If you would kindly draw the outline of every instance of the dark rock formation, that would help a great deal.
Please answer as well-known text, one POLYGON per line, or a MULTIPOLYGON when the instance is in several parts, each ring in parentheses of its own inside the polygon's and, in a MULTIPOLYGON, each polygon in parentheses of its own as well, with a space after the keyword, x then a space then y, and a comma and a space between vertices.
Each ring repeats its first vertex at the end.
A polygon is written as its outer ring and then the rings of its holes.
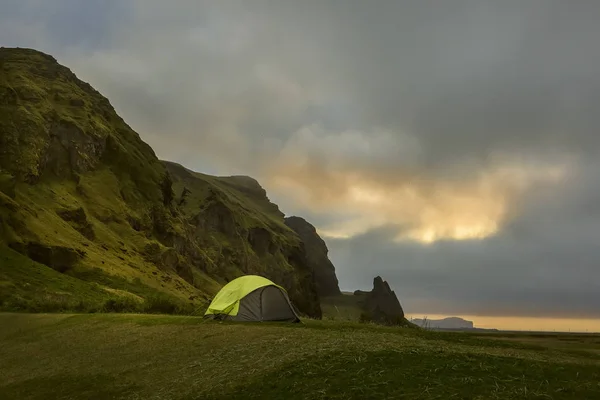
POLYGON ((335 272, 335 268, 328 257, 328 249, 325 243, 317 233, 315 227, 300 217, 292 216, 285 219, 285 224, 297 233, 305 245, 307 253, 308 261, 314 272, 315 279, 319 296, 336 296, 341 294, 335 272))
POLYGON ((90 240, 95 240, 95 233, 92 226, 89 222, 86 214, 83 208, 80 207, 75 209, 62 209, 57 211, 57 214, 64 220, 70 224, 73 228, 79 232, 86 238, 90 240))
POLYGON ((0 169, 0 192, 4 193, 4 194, 12 199, 14 199, 16 195, 15 189, 16 181, 14 177, 8 174, 3 173, 0 169))
POLYGON ((362 321, 370 321, 381 324, 388 325, 402 325, 405 323, 404 312, 400 303, 394 291, 392 291, 388 283, 378 276, 373 280, 373 289, 371 292, 357 291, 353 294, 364 298, 360 302, 364 311, 361 317, 362 321))

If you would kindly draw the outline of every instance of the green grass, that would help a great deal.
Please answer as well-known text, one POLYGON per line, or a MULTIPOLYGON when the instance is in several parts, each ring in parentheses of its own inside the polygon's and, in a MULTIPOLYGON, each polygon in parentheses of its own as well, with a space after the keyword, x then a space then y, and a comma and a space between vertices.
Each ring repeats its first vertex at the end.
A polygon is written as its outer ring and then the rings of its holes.
POLYGON ((600 398, 600 361, 593 356, 598 349, 597 336, 588 336, 584 339, 563 335, 543 335, 532 344, 527 336, 493 337, 460 333, 434 333, 417 329, 393 328, 347 322, 309 320, 302 324, 218 323, 205 321, 199 318, 153 315, 96 314, 89 315, 0 314, 0 391, 5 399, 352 399, 587 399, 600 398), (567 343, 566 348, 552 346, 556 342, 567 343), (579 352, 569 351, 572 343, 579 352))
POLYGON ((27 312, 153 312, 183 314, 198 313, 199 309, 204 309, 204 303, 196 302, 186 302, 179 298, 155 290, 143 284, 141 280, 109 275, 101 269, 76 268, 65 273, 61 273, 42 264, 37 263, 8 248, 0 246, 0 310, 27 312))
POLYGON ((84 305, 99 308, 109 293, 100 286, 86 282, 68 275, 62 274, 44 265, 35 262, 9 249, 0 246, 0 309, 12 309, 26 311, 53 311, 74 310, 84 305))
POLYGON ((352 294, 343 294, 342 295, 326 297, 321 298, 321 306, 324 318, 332 320, 347 321, 358 321, 363 311, 358 303, 359 297, 352 294))
MULTIPOLYGON (((145 245, 152 242, 144 233, 135 231, 125 219, 129 212, 127 207, 114 192, 119 190, 115 186, 115 176, 105 169, 82 174, 80 186, 84 188, 82 196, 74 182, 64 181, 54 181, 33 186, 19 184, 17 191, 22 204, 27 204, 31 211, 22 217, 29 231, 34 232, 38 240, 46 244, 71 247, 86 252, 86 257, 81 261, 82 268, 93 269, 100 268, 108 274, 126 279, 139 279, 147 286, 153 287, 155 291, 160 291, 185 299, 193 295, 216 294, 215 285, 205 276, 206 285, 195 288, 183 280, 173 271, 162 271, 155 265, 146 261, 142 253, 145 245), (96 236, 96 240, 89 240, 83 236, 67 222, 62 220, 57 214, 57 210, 82 207, 86 208, 88 221, 93 227, 96 236)), ((196 272, 202 276, 201 271, 196 272)))

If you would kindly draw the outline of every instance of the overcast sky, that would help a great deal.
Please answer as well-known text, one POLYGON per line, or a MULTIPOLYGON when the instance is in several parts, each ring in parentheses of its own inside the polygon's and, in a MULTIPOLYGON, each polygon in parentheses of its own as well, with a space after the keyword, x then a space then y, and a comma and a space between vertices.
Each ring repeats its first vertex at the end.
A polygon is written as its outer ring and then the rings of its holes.
POLYGON ((4 0, 0 6, 0 46, 32 47, 51 54, 108 97, 117 110, 160 156, 199 171, 218 174, 245 174, 257 178, 284 213, 305 216, 324 235, 343 290, 368 289, 378 273, 395 289, 407 312, 468 315, 600 317, 600 90, 600 2, 555 0, 391 1, 312 0, 298 1, 20 0, 4 0))

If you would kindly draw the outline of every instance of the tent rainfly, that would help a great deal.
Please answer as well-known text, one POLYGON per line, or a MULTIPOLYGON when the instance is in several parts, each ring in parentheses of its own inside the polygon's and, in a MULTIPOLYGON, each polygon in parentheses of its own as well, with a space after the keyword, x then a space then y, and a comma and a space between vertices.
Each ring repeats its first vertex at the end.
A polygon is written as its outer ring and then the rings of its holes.
POLYGON ((213 299, 205 314, 205 318, 238 321, 276 321, 301 322, 292 305, 285 289, 277 285, 268 279, 255 275, 247 275, 235 279, 224 286, 213 299))

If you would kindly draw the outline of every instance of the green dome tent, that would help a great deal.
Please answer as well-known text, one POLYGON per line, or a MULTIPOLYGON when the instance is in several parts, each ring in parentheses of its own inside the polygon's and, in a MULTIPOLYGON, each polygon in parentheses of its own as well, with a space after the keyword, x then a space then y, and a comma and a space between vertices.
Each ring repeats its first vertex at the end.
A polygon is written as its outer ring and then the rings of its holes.
POLYGON ((223 287, 213 299, 205 314, 205 318, 239 321, 277 321, 300 322, 299 318, 292 306, 285 289, 263 277, 255 275, 248 275, 234 279, 223 287))

